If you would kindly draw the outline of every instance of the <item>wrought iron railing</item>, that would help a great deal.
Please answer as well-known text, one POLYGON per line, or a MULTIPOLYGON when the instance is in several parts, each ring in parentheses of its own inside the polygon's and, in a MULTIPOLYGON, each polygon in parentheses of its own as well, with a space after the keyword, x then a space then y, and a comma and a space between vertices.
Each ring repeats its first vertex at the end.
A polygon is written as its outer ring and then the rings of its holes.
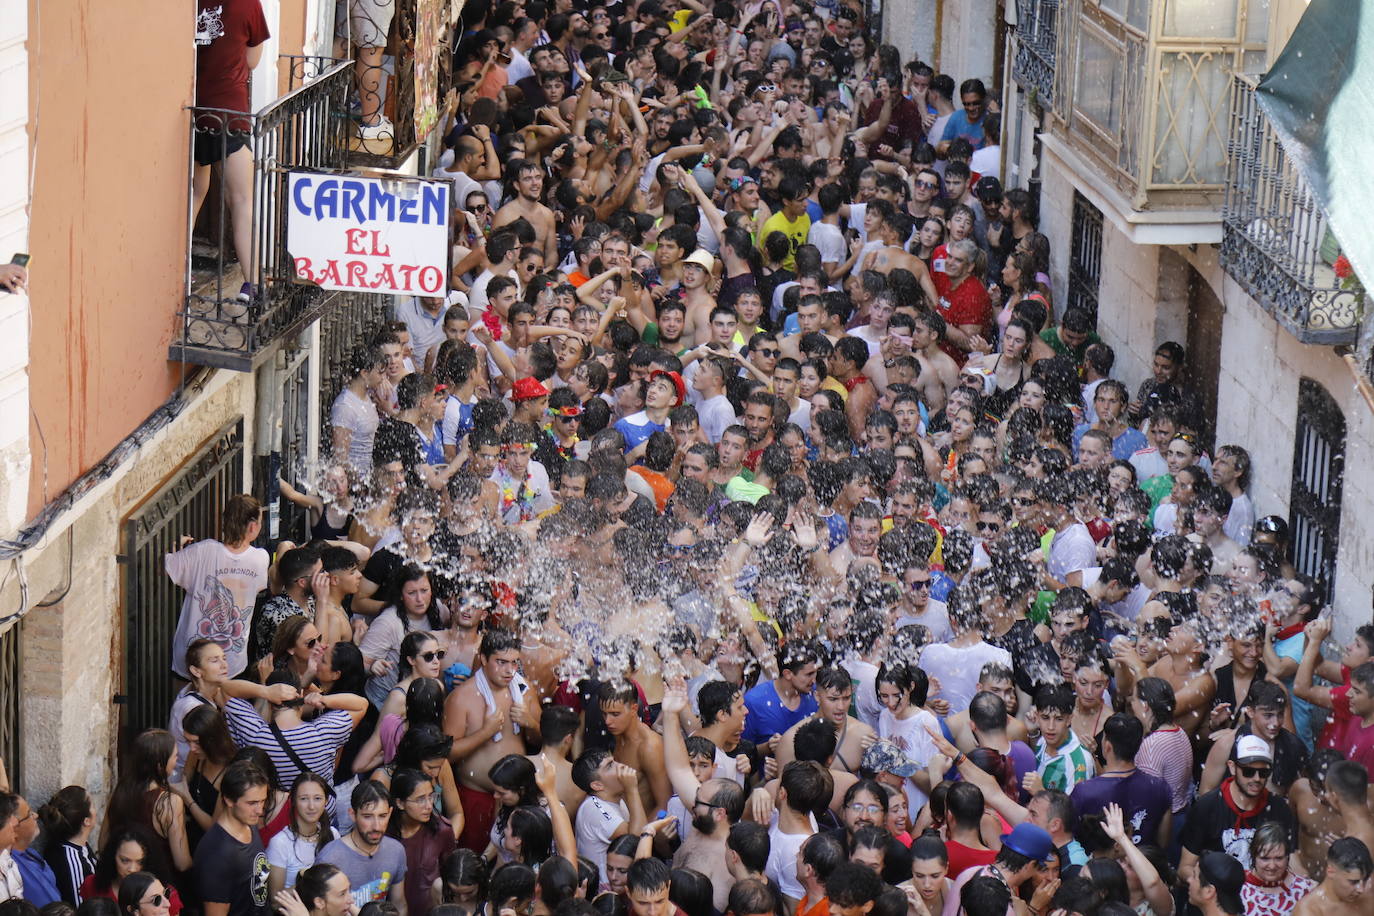
POLYGON ((1042 106, 1049 107, 1053 104, 1055 93, 1057 47, 1059 36, 1056 28, 1060 7, 1060 0, 1017 0, 1017 45, 1013 68, 1013 76, 1022 86, 1035 91, 1042 106))
POLYGON ((123 553, 118 557, 123 568, 124 627, 122 703, 123 745, 144 728, 164 726, 177 689, 170 672, 174 637, 185 593, 165 573, 164 556, 179 549, 183 534, 199 539, 219 537, 219 519, 228 498, 244 491, 243 420, 239 418, 219 431, 173 478, 162 486, 123 526, 123 553))
POLYGON ((1302 342, 1327 345, 1354 343, 1363 309, 1363 293, 1358 287, 1346 289, 1335 271, 1339 251, 1330 234, 1326 214, 1304 177, 1298 172, 1256 98, 1254 79, 1244 75, 1233 78, 1230 114, 1229 167, 1224 208, 1221 264, 1234 280, 1302 342))
POLYGON ((351 4, 348 26, 354 58, 355 132, 351 140, 350 160, 356 164, 388 168, 398 168, 440 122, 440 106, 450 86, 451 53, 448 26, 453 0, 397 0, 390 4, 351 4))
POLYGON ((286 245, 287 171, 294 168, 343 169, 346 164, 348 125, 345 112, 353 67, 346 62, 327 63, 318 59, 292 59, 293 84, 299 62, 302 83, 256 114, 208 108, 191 108, 192 182, 206 160, 222 161, 218 194, 189 219, 190 256, 180 338, 172 343, 170 357, 176 361, 248 371, 270 344, 301 329, 317 315, 322 302, 320 291, 293 283, 294 270, 286 245), (207 259, 197 259, 196 239, 197 215, 210 238, 212 252, 207 259))

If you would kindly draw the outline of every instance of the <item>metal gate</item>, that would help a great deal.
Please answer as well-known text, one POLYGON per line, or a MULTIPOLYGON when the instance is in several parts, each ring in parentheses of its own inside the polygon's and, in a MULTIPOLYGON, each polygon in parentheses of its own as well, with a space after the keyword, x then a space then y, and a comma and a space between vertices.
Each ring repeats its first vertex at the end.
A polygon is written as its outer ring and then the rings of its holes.
POLYGON ((1102 264, 1103 226, 1103 213, 1080 193, 1075 190, 1073 206, 1072 227, 1072 240, 1068 273, 1068 290, 1066 300, 1066 309, 1076 307, 1087 311, 1096 323, 1102 264))
POLYGON ((1346 421, 1337 403, 1319 383, 1303 377, 1300 382, 1290 505, 1293 564, 1297 570, 1315 578, 1323 602, 1329 602, 1334 589, 1346 440, 1346 421))
POLYGON ((21 637, 22 621, 16 621, 0 638, 0 758, 9 777, 10 791, 17 792, 21 785, 21 713, 20 704, 22 671, 21 664, 21 637))
POLYGON ((386 305, 391 297, 376 295, 339 293, 326 308, 320 327, 320 367, 321 443, 330 442, 329 415, 334 400, 348 381, 348 362, 353 352, 373 337, 387 319, 386 305))
MULTIPOLYGON (((308 453, 309 415, 309 366, 308 352, 296 353, 298 362, 285 373, 284 380, 281 438, 280 467, 276 469, 282 478, 295 485, 303 480, 308 453)), ((309 539, 309 524, 307 511, 281 496, 279 500, 280 520, 280 537, 290 539, 299 544, 309 539)))
POLYGON ((219 536, 220 515, 229 497, 244 492, 244 426, 241 418, 220 430, 184 467, 123 524, 124 553, 118 558, 124 566, 124 663, 122 696, 116 700, 123 704, 122 735, 126 742, 147 727, 163 727, 175 693, 170 665, 173 637, 185 593, 165 573, 163 556, 178 549, 180 538, 185 534, 199 539, 219 536))

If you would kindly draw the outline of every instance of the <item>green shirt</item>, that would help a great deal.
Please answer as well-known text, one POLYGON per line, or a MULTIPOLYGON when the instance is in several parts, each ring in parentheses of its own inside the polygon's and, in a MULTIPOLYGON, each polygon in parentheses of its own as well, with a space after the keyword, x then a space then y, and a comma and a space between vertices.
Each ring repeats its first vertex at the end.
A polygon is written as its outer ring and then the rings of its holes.
POLYGON ((1100 337, 1094 332, 1089 332, 1086 340, 1080 347, 1071 348, 1064 343, 1059 336, 1057 326, 1053 326, 1043 330, 1040 335, 1041 340, 1050 346, 1057 355, 1063 355, 1071 357, 1077 363, 1081 365, 1085 359, 1086 350, 1090 345, 1100 342, 1100 337))
POLYGON ((1067 740, 1056 750, 1048 750, 1043 738, 1038 740, 1036 746, 1037 770, 1041 776, 1044 788, 1070 793, 1074 786, 1091 778, 1095 770, 1093 757, 1080 743, 1075 733, 1070 729, 1067 740))
POLYGON ((746 480, 741 474, 728 481, 725 490, 726 497, 733 501, 744 501, 754 505, 762 497, 771 493, 770 489, 754 482, 746 480))
POLYGON ((1153 525, 1154 513, 1163 500, 1171 494, 1174 481, 1173 475, 1165 474, 1147 479, 1140 487, 1151 499, 1150 521, 1153 525))

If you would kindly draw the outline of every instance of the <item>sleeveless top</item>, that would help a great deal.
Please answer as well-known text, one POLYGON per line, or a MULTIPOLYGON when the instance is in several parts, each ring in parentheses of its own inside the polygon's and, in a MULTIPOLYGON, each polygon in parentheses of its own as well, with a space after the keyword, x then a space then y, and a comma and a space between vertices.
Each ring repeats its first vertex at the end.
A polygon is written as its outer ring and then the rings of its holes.
POLYGON ((335 526, 329 523, 329 513, 326 511, 321 513, 320 517, 311 527, 310 532, 313 540, 338 540, 347 538, 353 519, 351 514, 346 516, 341 526, 335 526))
MULTIPOLYGON (((1004 389, 997 387, 984 401, 984 411, 988 417, 998 422, 1002 420, 1014 404, 1018 401, 1020 393, 1026 379, 1026 365, 1023 360, 1018 376, 1016 384, 1010 388, 1004 389)), ((999 353, 992 369, 994 386, 997 382, 997 370, 1000 365, 1001 354, 999 353)))

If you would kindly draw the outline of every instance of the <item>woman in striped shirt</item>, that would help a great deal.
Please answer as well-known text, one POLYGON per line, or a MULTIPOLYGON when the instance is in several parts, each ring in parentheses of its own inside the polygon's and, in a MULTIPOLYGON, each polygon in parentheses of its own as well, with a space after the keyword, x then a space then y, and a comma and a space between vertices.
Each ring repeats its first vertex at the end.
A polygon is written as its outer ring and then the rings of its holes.
POLYGON ((1191 801, 1193 790, 1192 772, 1194 759, 1192 745, 1187 733, 1174 722, 1175 693, 1168 681, 1157 677, 1145 677, 1137 683, 1131 701, 1132 710, 1145 726, 1147 733, 1136 756, 1136 765, 1142 772, 1162 778, 1169 786, 1171 793, 1171 810, 1177 816, 1191 801))

